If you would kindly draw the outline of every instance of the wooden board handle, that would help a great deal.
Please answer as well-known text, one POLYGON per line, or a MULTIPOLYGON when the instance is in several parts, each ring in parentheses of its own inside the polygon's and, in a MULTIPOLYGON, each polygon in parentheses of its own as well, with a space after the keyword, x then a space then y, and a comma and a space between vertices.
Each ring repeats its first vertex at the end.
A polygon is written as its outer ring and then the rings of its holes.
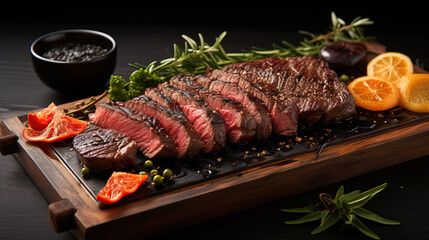
POLYGON ((1 136, 0 139, 0 153, 3 155, 7 155, 9 154, 18 152, 18 145, 17 140, 18 142, 18 136, 14 134, 8 134, 10 135, 1 136))
POLYGON ((74 215, 76 211, 76 208, 72 205, 68 199, 64 199, 57 202, 51 203, 48 207, 48 213, 50 221, 54 230, 58 233, 72 229, 75 226, 74 221, 74 215))

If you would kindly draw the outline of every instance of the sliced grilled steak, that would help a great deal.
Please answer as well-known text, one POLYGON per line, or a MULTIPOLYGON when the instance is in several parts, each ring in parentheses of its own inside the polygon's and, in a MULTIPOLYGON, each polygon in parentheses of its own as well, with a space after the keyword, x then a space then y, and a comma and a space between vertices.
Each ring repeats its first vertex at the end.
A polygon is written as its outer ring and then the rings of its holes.
POLYGON ((114 170, 119 171, 136 166, 137 147, 137 143, 133 140, 125 135, 115 130, 102 128, 95 126, 91 126, 73 138, 73 147, 82 163, 87 167, 92 170, 104 172, 114 170))
POLYGON ((225 121, 218 111, 213 108, 202 98, 190 92, 181 90, 168 84, 161 84, 157 86, 161 92, 173 99, 186 115, 199 134, 203 143, 202 151, 206 153, 217 153, 224 148, 226 140, 226 130, 225 121))
POLYGON ((243 90, 238 85, 223 81, 219 80, 214 80, 204 76, 200 76, 194 79, 197 83, 204 87, 219 93, 242 103, 242 105, 247 111, 256 121, 256 129, 255 138, 259 140, 268 138, 272 132, 272 128, 271 119, 269 114, 267 108, 260 99, 254 98, 250 93, 243 90))
POLYGON ((165 94, 159 89, 155 87, 150 87, 145 90, 145 95, 154 100, 160 104, 166 107, 174 110, 179 112, 182 110, 181 109, 177 103, 169 96, 165 94))
POLYGON ((184 74, 180 74, 170 79, 170 84, 175 87, 181 90, 188 91, 203 98, 208 104, 219 112, 225 120, 227 136, 228 141, 233 144, 248 143, 254 136, 256 132, 256 121, 247 112, 242 106, 240 102, 231 99, 221 94, 205 88, 191 80, 196 76, 191 76, 184 74))
POLYGON ((122 133, 137 142, 138 149, 145 155, 150 158, 159 159, 164 159, 169 158, 175 155, 176 151, 173 140, 163 128, 158 119, 134 110, 123 106, 122 104, 110 102, 106 102, 98 104, 94 113, 89 116, 90 121, 97 126, 104 128, 113 129, 122 133))
POLYGON ((297 126, 298 114, 296 104, 285 104, 278 90, 271 85, 262 83, 254 83, 246 80, 239 75, 221 70, 215 68, 206 74, 212 79, 216 79, 236 84, 245 91, 249 92, 254 98, 258 98, 264 103, 268 110, 272 121, 272 129, 275 134, 287 136, 297 135, 297 126))
POLYGON ((299 118, 309 123, 314 123, 319 120, 325 123, 336 121, 340 121, 349 117, 355 113, 355 101, 353 97, 347 89, 346 85, 338 79, 336 72, 329 67, 327 62, 315 57, 309 56, 302 56, 280 59, 275 57, 228 65, 221 70, 228 72, 238 74, 249 82, 260 82, 273 85, 283 94, 283 97, 297 103, 299 114, 299 118))
POLYGON ((190 157, 196 155, 202 148, 203 144, 197 132, 188 120, 185 114, 181 111, 177 111, 163 106, 145 95, 142 95, 125 102, 125 106, 142 112, 155 118, 159 119, 161 124, 167 132, 173 139, 178 153, 177 157, 180 158, 190 157))

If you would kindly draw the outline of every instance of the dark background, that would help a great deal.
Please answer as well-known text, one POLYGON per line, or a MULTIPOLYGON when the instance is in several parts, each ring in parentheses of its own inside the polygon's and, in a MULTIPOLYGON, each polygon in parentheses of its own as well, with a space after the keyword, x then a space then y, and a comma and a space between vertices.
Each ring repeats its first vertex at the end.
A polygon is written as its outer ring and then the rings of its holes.
MULTIPOLYGON (((348 23, 356 17, 367 17, 374 21, 374 25, 365 27, 366 35, 377 37, 377 41, 386 45, 388 51, 399 51, 424 64, 429 65, 428 22, 424 7, 412 2, 407 2, 392 8, 387 6, 375 7, 376 2, 348 2, 343 4, 302 2, 298 3, 260 1, 255 3, 211 2, 177 2, 173 4, 165 2, 150 3, 114 2, 91 3, 80 1, 67 2, 61 1, 48 4, 15 2, 8 6, 3 5, 0 17, 0 120, 46 106, 52 101, 59 104, 77 99, 81 96, 65 96, 57 93, 43 85, 34 73, 29 56, 30 45, 39 35, 67 28, 85 28, 103 31, 113 36, 118 42, 118 60, 115 73, 125 75, 131 72, 128 63, 137 61, 143 64, 167 57, 166 50, 171 50, 173 43, 183 44, 182 33, 195 38, 201 32, 208 43, 224 31, 229 32, 223 42, 224 49, 232 52, 256 46, 269 48, 272 43, 280 43, 283 39, 298 45, 302 37, 297 31, 304 30, 315 33, 326 33, 331 25, 331 10, 348 23)), ((368 203, 368 208, 383 216, 401 221, 401 226, 367 225, 384 239, 429 239, 428 225, 429 178, 427 174, 429 157, 424 157, 332 185, 306 192, 302 194, 201 224, 162 236, 156 239, 241 239, 365 239, 362 234, 351 231, 341 232, 334 228, 314 237, 308 234, 315 228, 314 224, 291 226, 283 224, 284 220, 293 219, 297 216, 281 213, 280 208, 298 207, 317 197, 320 192, 334 193, 340 185, 344 185, 347 192, 358 189, 365 190, 388 181, 388 188, 368 203)), ((68 233, 56 234, 51 228, 47 214, 47 203, 26 173, 12 156, 0 156, 0 239, 72 239, 68 233)))

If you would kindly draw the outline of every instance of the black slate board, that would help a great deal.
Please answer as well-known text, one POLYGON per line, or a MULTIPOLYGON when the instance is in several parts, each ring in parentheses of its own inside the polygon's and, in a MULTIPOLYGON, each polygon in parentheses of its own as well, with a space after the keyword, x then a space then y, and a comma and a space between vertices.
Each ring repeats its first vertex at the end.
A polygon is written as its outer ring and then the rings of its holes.
MULTIPOLYGON (((166 168, 172 169, 175 176, 171 181, 166 181, 160 186, 154 186, 151 182, 151 177, 146 181, 144 190, 128 199, 134 199, 161 193, 230 174, 238 174, 248 168, 277 161, 293 161, 293 157, 310 152, 315 152, 315 161, 317 161, 317 156, 325 146, 338 144, 358 138, 366 137, 383 132, 399 128, 403 126, 420 122, 429 119, 429 114, 413 113, 399 107, 385 112, 370 112, 359 108, 355 117, 340 122, 327 125, 317 125, 311 126, 299 125, 297 137, 274 136, 262 141, 253 141, 247 144, 237 145, 227 144, 222 152, 216 155, 199 154, 191 158, 182 160, 172 159, 161 161, 154 161, 154 167, 161 171, 166 168)), ((96 199, 97 194, 104 186, 111 173, 91 172, 90 177, 83 177, 81 173, 82 165, 73 149, 72 140, 51 144, 55 151, 88 191, 96 199)), ((144 167, 144 162, 147 158, 138 152, 138 168, 128 170, 137 173, 142 170, 151 171, 144 167)))

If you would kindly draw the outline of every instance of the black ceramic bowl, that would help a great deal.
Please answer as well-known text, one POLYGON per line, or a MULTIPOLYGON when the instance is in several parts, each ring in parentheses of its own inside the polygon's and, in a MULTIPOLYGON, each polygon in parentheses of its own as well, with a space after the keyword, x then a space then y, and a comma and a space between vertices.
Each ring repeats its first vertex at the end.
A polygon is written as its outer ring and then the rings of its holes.
POLYGON ((42 82, 51 88, 63 94, 82 94, 95 92, 106 87, 116 65, 117 46, 115 40, 110 36, 104 33, 98 31, 83 29, 67 29, 46 34, 40 37, 33 42, 31 46, 31 56, 33 65, 36 73, 42 82), (105 49, 105 52, 101 55, 88 60, 72 61, 57 60, 44 56, 46 52, 65 44, 75 44, 96 45, 105 49))

